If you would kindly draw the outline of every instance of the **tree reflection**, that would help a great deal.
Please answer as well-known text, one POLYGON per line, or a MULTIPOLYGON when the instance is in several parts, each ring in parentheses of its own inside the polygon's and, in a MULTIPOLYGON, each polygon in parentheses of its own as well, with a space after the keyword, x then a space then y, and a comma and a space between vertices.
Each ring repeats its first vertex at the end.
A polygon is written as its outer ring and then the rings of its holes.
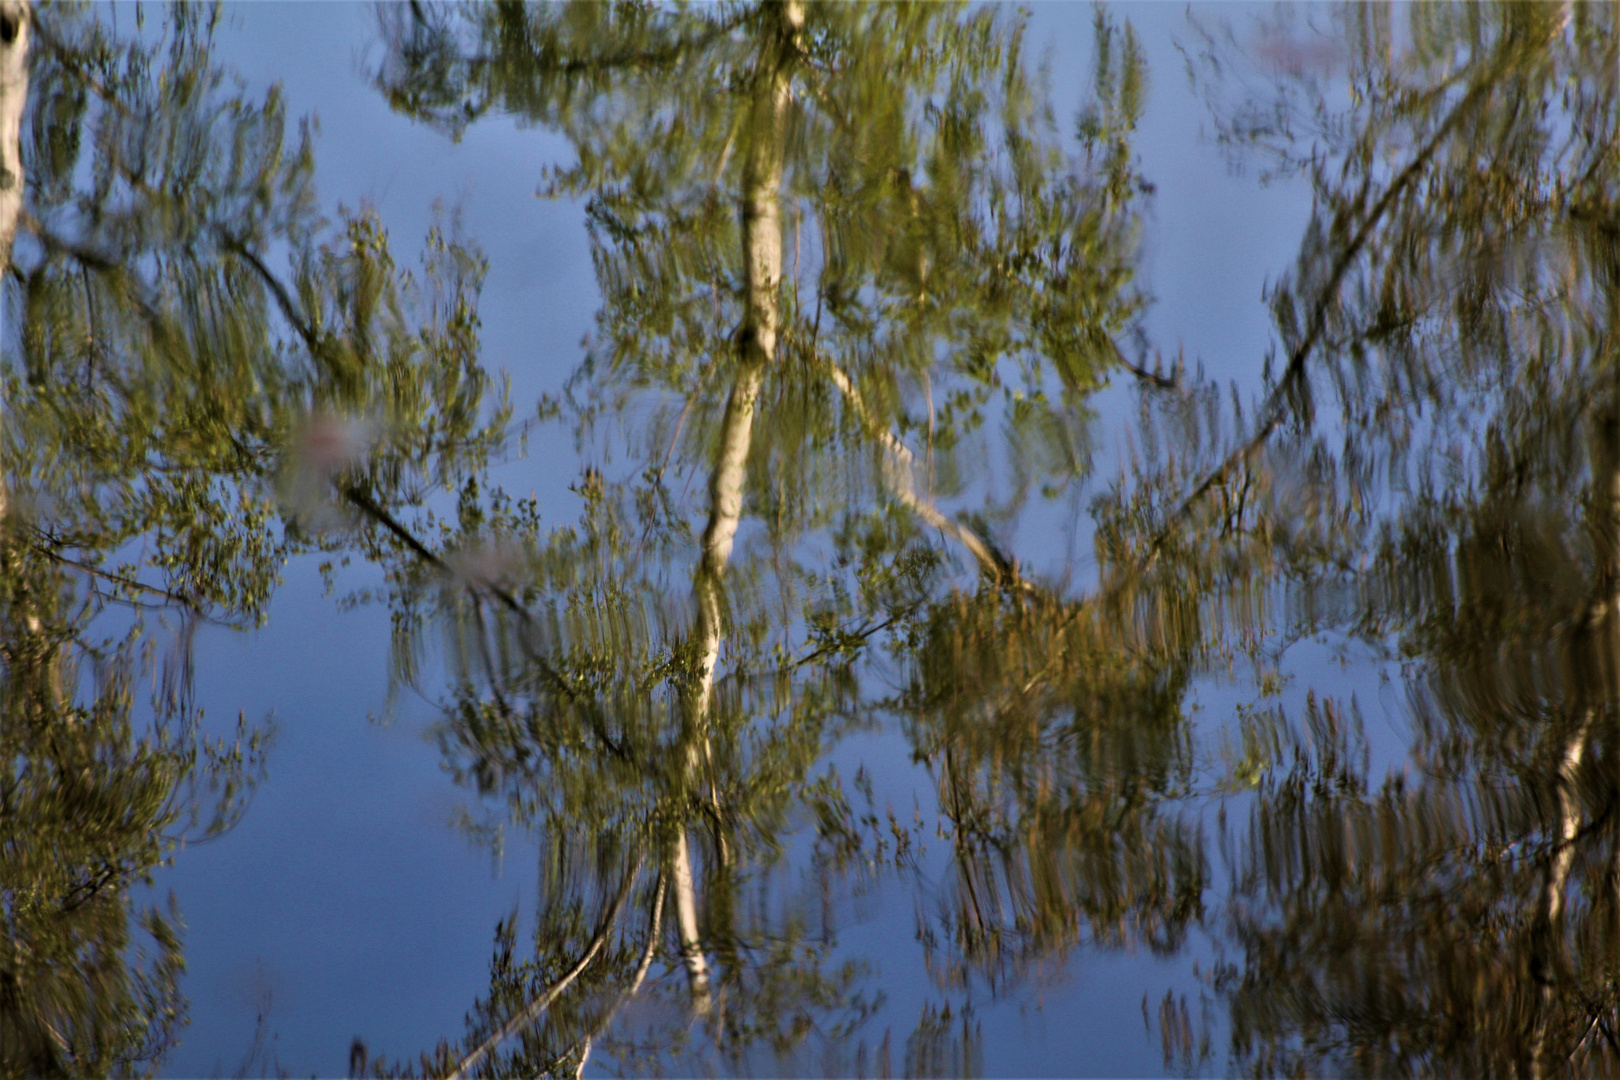
POLYGON ((255 778, 258 736, 240 730, 234 745, 201 740, 178 656, 163 657, 162 689, 146 722, 138 703, 137 683, 153 661, 135 632, 100 643, 86 631, 95 600, 84 596, 58 564, 39 557, 8 535, 3 558, 4 592, 0 654, 4 674, 3 745, 8 765, 0 794, 0 851, 7 953, 0 975, 0 1071, 17 1076, 98 1075, 155 1061, 172 1043, 185 1013, 176 978, 184 966, 177 910, 134 905, 128 892, 166 859, 180 835, 207 836, 227 826, 241 807, 244 783, 255 778))
POLYGON ((118 38, 88 10, 9 3, 0 8, 0 138, 4 146, 3 425, 0 429, 0 837, 0 1074, 101 1076, 153 1067, 175 1040, 186 1012, 177 981, 184 965, 177 908, 141 907, 138 890, 183 842, 213 837, 237 820, 262 763, 264 731, 240 724, 232 737, 206 736, 192 693, 191 641, 198 625, 257 626, 289 555, 352 544, 374 551, 393 542, 378 526, 353 533, 317 532, 322 507, 299 504, 300 475, 315 470, 371 505, 401 509, 487 454, 495 438, 476 355, 477 256, 435 232, 420 284, 394 268, 384 235, 368 215, 349 216, 333 235, 315 214, 308 135, 289 141, 278 95, 256 102, 231 89, 211 55, 218 10, 177 4, 161 25, 118 38), (321 428, 363 417, 379 429, 363 454, 333 454, 321 428), (290 250, 292 273, 278 277, 271 250, 290 250))
MULTIPOLYGON (((1042 612, 1014 628, 1038 638, 1042 619, 1065 620, 1063 602, 1002 553, 982 521, 945 514, 935 500, 982 480, 983 428, 1014 431, 1023 485, 994 509, 1010 516, 1033 488, 1070 493, 1087 472, 1084 400, 1124 360, 1115 344, 1141 304, 1129 284, 1135 194, 1128 138, 1141 106, 1142 64, 1132 36, 1098 20, 1106 60, 1076 154, 1066 154, 1026 63, 1018 24, 945 6, 755 4, 706 9, 502 3, 453 11, 389 9, 381 16, 388 52, 377 82, 397 108, 456 134, 491 110, 557 129, 573 143, 577 162, 552 172, 545 193, 585 198, 602 301, 595 339, 564 404, 580 444, 599 459, 629 455, 628 476, 584 469, 582 525, 540 536, 535 506, 469 497, 447 547, 419 552, 453 587, 432 597, 403 586, 396 600, 420 628, 433 601, 459 666, 440 741, 459 774, 545 838, 536 960, 515 962, 511 926, 504 926, 491 989, 460 1049, 442 1046, 428 1068, 497 1073, 581 1067, 604 1038, 626 1063, 640 1061, 642 1047, 610 1039, 613 1011, 641 986, 650 956, 678 960, 703 1035, 688 1048, 681 1023, 657 1027, 653 1056, 716 1052, 735 1069, 770 1054, 838 1053, 869 1008, 851 964, 836 965, 784 858, 798 817, 816 815, 816 874, 870 858, 835 775, 817 769, 838 738, 884 709, 860 684, 889 642, 907 666, 922 634, 941 652, 962 623, 1026 602, 1042 612), (951 553, 967 557, 985 584, 977 600, 949 598, 951 553), (666 896, 675 953, 659 942, 666 896), (502 1041, 522 1033, 514 1056, 500 1056, 502 1041)), ((916 1061, 972 1063, 946 1008, 917 1036, 916 1061)), ((1175 882, 1168 941, 1196 908, 1196 855, 1175 882)), ((1117 921, 1156 884, 1134 881, 1083 911, 1117 921)), ((913 701, 919 741, 932 742, 941 686, 913 701)), ((1097 809, 1134 803, 1135 778, 1101 790, 1097 809)), ((1176 680, 1142 672, 1162 718, 1176 680)), ((1109 690, 1075 682, 1053 696, 1088 702, 1109 690)), ((1088 813, 1052 809, 1055 830, 1088 813)))
MULTIPOLYGON (((1083 946, 1174 952, 1205 929, 1224 953, 1211 987, 1230 1010, 1234 1063, 1259 1073, 1620 1071, 1616 613, 1620 608, 1620 256, 1616 241, 1620 67, 1612 8, 1429 6, 1277 15, 1261 39, 1277 93, 1227 100, 1236 39, 1207 35, 1204 70, 1221 136, 1241 159, 1307 177, 1316 202, 1295 269, 1270 291, 1282 352, 1256 408, 1223 417, 1215 387, 1149 366, 1131 276, 1140 192, 1131 146, 1146 77, 1132 33, 1099 15, 1094 97, 1066 142, 1005 13, 929 5, 520 5, 384 8, 381 88, 397 109, 455 135, 493 111, 561 132, 575 152, 541 190, 584 201, 602 302, 586 355, 554 413, 581 447, 579 523, 553 529, 490 480, 509 415, 479 365, 476 300, 485 264, 443 224, 408 274, 372 214, 315 215, 309 139, 287 140, 280 101, 231 94, 210 59, 212 16, 179 6, 159 33, 120 42, 86 14, 0 1, 0 124, 25 103, 26 130, 0 158, 5 311, 0 558, 0 920, 0 1071, 28 1075, 127 1071, 157 1059, 182 1016, 176 919, 129 897, 183 834, 212 835, 239 815, 261 746, 205 741, 190 693, 190 633, 200 622, 257 625, 289 555, 358 553, 384 567, 401 683, 419 684, 430 630, 448 643, 439 750, 500 826, 542 838, 536 928, 505 919, 466 1031, 408 1068, 453 1076, 579 1071, 603 1049, 624 1069, 891 1068, 900 1052, 862 1029, 881 1005, 862 964, 840 952, 831 907, 875 878, 915 885, 933 992, 902 1052, 908 1072, 970 1072, 979 1061, 974 985, 998 995, 1061 973, 1083 946), (1403 666, 1407 768, 1378 778, 1357 705, 1322 693, 1238 715, 1246 756, 1216 787, 1187 714, 1195 685, 1252 658, 1271 697, 1264 640, 1328 632, 1403 666), (1090 395, 1122 371, 1143 388, 1138 456, 1091 503, 1099 580, 1048 577, 1015 555, 1012 527, 1044 499, 1091 498, 1090 395), (827 761, 848 734, 896 729, 936 796, 909 821, 882 811, 864 767, 850 795, 827 761), (925 879, 931 825, 945 844, 943 888, 925 879), (1297 35, 1299 19, 1330 20, 1333 44, 1297 35)), ((1161 1012, 1168 1044, 1190 1069, 1204 1063, 1187 1011, 1172 995, 1161 1012)))
POLYGON ((1183 695, 1199 648, 1195 626, 1166 619, 1175 638, 1131 640, 1126 621, 1101 606, 985 592, 953 598, 931 609, 917 653, 915 682, 901 700, 913 748, 938 781, 940 811, 950 826, 956 878, 942 914, 942 928, 954 938, 935 977, 962 986, 971 970, 985 974, 992 987, 1060 969, 1077 945, 1144 945, 1158 952, 1173 951, 1201 916, 1206 877, 1201 829, 1175 807, 1193 782, 1190 738, 1182 714, 1183 695))
MULTIPOLYGON (((1235 835, 1229 931, 1240 953, 1215 980, 1232 1009, 1234 1052, 1256 1072, 1611 1073, 1617 1069, 1614 775, 1617 438, 1615 359, 1617 60, 1611 9, 1588 5, 1432 6, 1413 11, 1403 28, 1390 10, 1350 8, 1334 15, 1333 28, 1349 45, 1350 111, 1334 107, 1336 81, 1317 73, 1284 76, 1276 106, 1219 112, 1235 145, 1264 145, 1283 169, 1308 169, 1318 206, 1295 275, 1272 296, 1290 362, 1276 383, 1277 411, 1226 469, 1276 476, 1253 463, 1309 460, 1301 489, 1337 514, 1359 551, 1350 562, 1306 572, 1298 593, 1324 617, 1403 657, 1413 741, 1408 772, 1375 782, 1354 713, 1331 701, 1310 702, 1294 766, 1263 781, 1249 830, 1235 835), (1313 391, 1326 384, 1339 397, 1340 415, 1311 429, 1313 391), (1312 153, 1290 133, 1306 123, 1325 134, 1312 153)), ((1228 55, 1212 35, 1210 59, 1228 55)))

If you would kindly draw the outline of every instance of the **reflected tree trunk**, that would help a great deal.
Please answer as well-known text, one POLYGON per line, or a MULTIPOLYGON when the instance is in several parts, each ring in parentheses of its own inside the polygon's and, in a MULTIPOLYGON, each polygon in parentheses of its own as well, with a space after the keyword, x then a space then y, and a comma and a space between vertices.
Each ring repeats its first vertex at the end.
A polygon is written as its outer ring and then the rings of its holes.
MULTIPOLYGON (((737 332, 737 369, 722 423, 718 451, 710 479, 710 509, 694 584, 697 613, 698 669, 686 711, 685 762, 689 789, 696 787, 707 755, 714 700, 714 676, 724 635, 723 579, 740 521, 756 404, 767 367, 775 360, 780 322, 779 290, 783 257, 781 197, 791 59, 796 47, 794 38, 803 25, 803 9, 796 0, 771 9, 778 21, 765 45, 751 120, 750 142, 743 181, 742 232, 747 292, 742 323, 737 332)), ((689 846, 684 831, 674 847, 672 881, 683 962, 687 970, 695 1011, 708 1009, 709 970, 698 932, 697 902, 689 846)))
POLYGON ((498 1048, 501 1043, 517 1035, 534 1024, 591 963, 608 941, 632 893, 634 884, 644 864, 639 855, 623 878, 620 888, 599 929, 575 964, 541 994, 512 1016, 505 1024, 501 1025, 471 1052, 461 1059, 447 1075, 446 1080, 462 1080, 473 1073, 484 1059, 498 1048))
MULTIPOLYGON (((10 273, 12 248, 21 217, 25 193, 25 174, 21 157, 21 131, 27 106, 32 10, 27 0, 0 0, 0 285, 10 273)), ((18 613, 28 642, 11 648, 39 648, 40 618, 30 605, 23 605, 18 613)), ((7 462, 0 454, 0 521, 4 521, 9 509, 9 480, 5 473, 7 462)), ((9 565, 19 555, 14 551, 0 552, 0 568, 14 570, 9 565)), ((59 680, 53 676, 46 679, 53 688, 59 680)), ((9 548, 12 541, 0 539, 9 548)), ((54 671, 55 665, 50 663, 46 669, 54 671)))
POLYGON ((1566 951, 1564 912, 1577 840, 1585 820, 1579 788, 1579 772, 1594 730, 1615 699, 1614 656, 1617 588, 1620 584, 1620 411, 1612 406, 1594 422, 1591 459, 1592 483, 1588 518, 1596 565, 1594 593, 1575 636, 1571 684, 1577 696, 1580 719, 1561 748, 1555 787, 1558 803, 1556 828, 1533 930, 1536 940, 1531 960, 1533 977, 1539 982, 1531 1039, 1531 1076, 1536 1080, 1561 1071, 1562 1058, 1552 1054, 1549 1046, 1550 1022, 1557 1009, 1558 974, 1568 966, 1562 961, 1566 951))
POLYGON ((31 8, 24 0, 0 0, 0 280, 9 272, 11 250, 21 212, 24 193, 24 176, 20 153, 21 129, 27 101, 31 8))
POLYGON ((636 996, 646 978, 659 945, 662 925, 661 919, 666 895, 667 875, 660 871, 649 916, 649 926, 647 940, 630 984, 622 991, 614 1003, 596 1022, 582 1039, 577 1052, 578 1058, 575 1074, 578 1080, 582 1080, 595 1042, 609 1028, 621 1007, 636 996))
MULTIPOLYGON (((27 99, 31 8, 24 0, 0 0, 0 284, 9 274, 11 252, 21 212, 24 193, 24 176, 20 152, 21 130, 27 99)), ((5 517, 8 505, 8 486, 4 473, 0 471, 0 519, 5 517)), ((0 460, 1 471, 5 461, 0 460)))
POLYGON ((695 886, 687 837, 684 828, 677 839, 672 859, 672 883, 677 912, 677 932, 679 936, 682 960, 688 974, 694 1009, 705 1012, 708 1004, 709 976, 707 960, 703 950, 698 924, 695 886))
POLYGON ((1594 720, 1594 714, 1589 709, 1565 744, 1557 778, 1558 818, 1555 845, 1551 851, 1534 931, 1540 941, 1532 958, 1533 974, 1540 984, 1531 1045, 1532 1059, 1531 1076, 1537 1080, 1549 1075, 1547 1045, 1549 1020, 1555 1007, 1557 957, 1561 957, 1564 945, 1563 909, 1575 852, 1575 842, 1583 818, 1577 786, 1578 775, 1594 720))

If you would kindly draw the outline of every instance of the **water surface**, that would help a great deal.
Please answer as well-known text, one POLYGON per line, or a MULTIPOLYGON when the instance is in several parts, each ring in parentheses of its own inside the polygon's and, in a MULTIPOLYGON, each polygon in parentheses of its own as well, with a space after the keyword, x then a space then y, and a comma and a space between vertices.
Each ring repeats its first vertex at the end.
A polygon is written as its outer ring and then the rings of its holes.
POLYGON ((698 8, 292 5, 34 10, 4 45, 29 66, 18 155, 24 180, 4 284, 3 851, 0 1059, 7 1074, 1073 1075, 1614 1072, 1616 1059, 1615 590, 1620 577, 1616 46, 1611 7, 1268 8, 761 6, 698 8))

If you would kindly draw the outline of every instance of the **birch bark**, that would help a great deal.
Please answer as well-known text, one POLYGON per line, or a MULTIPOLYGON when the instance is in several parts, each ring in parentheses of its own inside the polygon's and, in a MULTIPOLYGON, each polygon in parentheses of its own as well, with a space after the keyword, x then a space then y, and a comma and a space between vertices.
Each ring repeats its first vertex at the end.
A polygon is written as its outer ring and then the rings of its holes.
MULTIPOLYGON (((27 102, 29 49, 32 11, 26 0, 0 0, 0 284, 9 276, 11 252, 23 204, 24 175, 20 151, 21 128, 27 102)), ((8 486, 4 473, 4 461, 0 459, 0 520, 5 517, 8 505, 8 486)))
MULTIPOLYGON (((685 709, 686 774, 691 787, 697 784, 707 752, 714 697, 714 678, 724 634, 723 580, 740 522, 756 404, 766 371, 775 360, 780 326, 779 290, 783 257, 781 192, 794 39, 803 28, 803 7, 795 0, 769 8, 776 18, 763 47, 744 172, 741 214, 746 281, 744 312, 737 334, 737 368, 723 418, 718 453, 709 479, 710 510, 694 581, 699 671, 685 709)), ((683 832, 675 846, 671 874, 683 963, 686 967, 695 1011, 706 1012, 709 1002, 709 966, 699 937, 696 892, 688 842, 683 832)))
POLYGON ((1620 411, 1612 410, 1596 418, 1592 450, 1593 491, 1588 510, 1589 529, 1596 557, 1594 594, 1570 648, 1570 685, 1580 698, 1581 719, 1562 747, 1556 778, 1558 808, 1555 841, 1544 876, 1535 925, 1537 939, 1531 965, 1539 984, 1531 1037, 1531 1077, 1540 1080, 1554 1070, 1549 1061, 1549 1038, 1559 971, 1566 970, 1564 912, 1577 839, 1585 820, 1578 785, 1579 773, 1589 741, 1600 717, 1615 699, 1615 621, 1620 615, 1620 454, 1620 411))
POLYGON ((0 279, 9 271, 11 250, 22 208, 24 175, 20 152, 20 138, 27 97, 31 10, 26 0, 0 0, 0 279))

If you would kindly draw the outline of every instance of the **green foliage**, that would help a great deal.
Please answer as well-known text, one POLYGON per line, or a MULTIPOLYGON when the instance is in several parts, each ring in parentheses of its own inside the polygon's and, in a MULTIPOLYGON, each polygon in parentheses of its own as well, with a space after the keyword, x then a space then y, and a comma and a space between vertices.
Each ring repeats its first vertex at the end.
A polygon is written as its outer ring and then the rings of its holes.
POLYGON ((488 453, 506 414, 486 415, 489 384, 478 363, 476 300, 484 263, 437 227, 430 233, 422 280, 397 270, 374 216, 346 216, 341 233, 317 247, 309 131, 287 146, 282 105, 273 91, 262 105, 227 92, 227 76, 208 59, 215 14, 184 6, 155 41, 115 41, 98 21, 44 8, 26 146, 29 200, 4 300, 20 318, 7 319, 4 448, 14 528, 32 528, 36 543, 94 565, 141 537, 152 548, 140 564, 159 573, 154 587, 183 598, 202 613, 232 621, 260 621, 283 561, 302 546, 281 536, 274 479, 284 460, 297 470, 311 416, 363 417, 380 429, 361 482, 384 502, 419 500, 423 484, 441 485, 488 453), (266 266, 271 247, 290 244, 296 273, 283 285, 266 266))
POLYGON ((209 740, 200 733, 201 713, 189 701, 187 658, 178 652, 156 659, 138 624, 120 639, 93 644, 87 638, 87 602, 61 567, 6 536, 0 564, 0 748, 6 767, 0 778, 0 913, 6 957, 0 963, 0 1071, 9 1076, 103 1075, 155 1066, 184 1023, 185 1005, 177 983, 184 966, 177 907, 135 907, 130 896, 186 837, 205 839, 233 825, 262 769, 265 734, 239 723, 233 742, 209 740), (160 671, 150 719, 143 721, 137 686, 156 662, 160 671))
MULTIPOLYGON (((1311 27, 1302 41, 1288 18, 1263 27, 1265 52, 1279 67, 1275 89, 1232 105, 1213 92, 1221 135, 1233 148, 1310 178, 1317 205, 1294 272, 1270 296, 1288 358, 1269 413, 1290 437, 1246 462, 1263 520, 1280 522, 1277 564, 1296 611, 1402 658, 1412 742, 1407 770, 1377 782, 1353 711, 1309 698, 1289 768, 1273 753, 1241 853, 1226 921, 1234 950, 1213 983, 1231 1008, 1235 1060, 1258 1074, 1311 1071, 1612 1074, 1615 905, 1613 603, 1620 544, 1614 500, 1620 457, 1615 339, 1619 266, 1610 225, 1620 204, 1620 71, 1611 10, 1587 5, 1431 5, 1408 13, 1349 7, 1330 15, 1350 91, 1300 58, 1324 55, 1311 27), (1322 546, 1289 543, 1301 503, 1338 525, 1322 546), (1338 415, 1321 417, 1315 401, 1331 395, 1338 415)), ((1206 72, 1232 70, 1231 44, 1207 36, 1206 72)))
POLYGON ((390 544, 377 522, 352 539, 327 531, 334 480, 378 505, 408 508, 486 460, 507 418, 478 362, 476 301, 483 259, 436 227, 419 277, 398 270, 372 214, 347 215, 335 235, 316 214, 310 129, 290 139, 278 93, 253 102, 211 58, 219 8, 175 4, 160 27, 117 38, 95 12, 64 4, 37 8, 23 149, 27 182, 23 217, 0 295, 0 462, 0 743, 4 743, 0 851, 0 1071, 8 1075, 102 1075, 155 1067, 183 1023, 181 924, 176 909, 138 909, 130 895, 187 839, 213 836, 236 821, 262 768, 266 731, 239 725, 232 742, 208 737, 190 697, 192 635, 199 624, 259 625, 288 558, 301 551, 353 542, 374 553, 390 544), (283 282, 269 264, 285 252, 294 271, 283 282), (150 700, 136 691, 151 676, 150 700))
MULTIPOLYGON (((698 854, 701 941, 716 961, 716 997, 702 1039, 719 1058, 746 1072, 762 1050, 803 1060, 809 1031, 863 1017, 854 971, 831 968, 792 904, 777 912, 766 898, 798 890, 787 855, 809 809, 820 823, 818 874, 857 865, 884 873, 909 866, 918 831, 873 812, 856 825, 823 759, 844 735, 893 714, 860 686, 889 644, 907 667, 926 625, 939 649, 966 617, 946 591, 950 556, 923 524, 936 490, 954 492, 979 479, 985 436, 1010 431, 1022 488, 1039 485, 1055 498, 1088 472, 1084 399, 1108 377, 1143 301, 1130 285, 1137 195, 1129 143, 1144 91, 1142 56, 1127 28, 1121 55, 1100 18, 1106 70, 1082 145, 1066 149, 1013 17, 949 5, 495 5, 382 11, 387 52, 376 81, 395 107, 455 136, 491 111, 562 133, 574 156, 545 174, 541 194, 584 201, 601 301, 595 334, 561 404, 585 458, 580 525, 542 533, 536 515, 491 491, 441 527, 432 553, 453 587, 395 574, 401 673, 412 674, 429 618, 440 620, 455 667, 439 739, 455 776, 501 802, 480 832, 510 821, 535 827, 557 853, 585 820, 612 847, 666 866, 675 837, 689 835, 698 854), (747 446, 738 548, 711 565, 706 536, 727 498, 718 455, 740 429, 747 446), (750 287, 761 249, 781 239, 781 281, 750 287), (779 328, 774 351, 755 350, 749 337, 763 324, 779 328), (736 403, 753 388, 754 415, 739 427, 736 403)), ((622 855, 587 855, 571 872, 545 875, 549 909, 577 913, 539 926, 532 999, 585 944, 622 855)), ((587 1051, 575 1004, 555 1005, 522 1048, 479 1069, 559 1069, 587 1051)), ((501 965, 464 1045, 471 1050, 521 1003, 501 965)), ((631 951, 620 950, 581 977, 628 984, 631 951)), ((1157 713, 1173 729, 1178 679, 1169 678, 1157 713)), ((1097 910, 1154 903, 1129 886, 1097 910)), ((919 756, 953 736, 926 728, 916 723, 919 756)), ((605 1043, 633 1065, 640 1042, 605 1043)))
MULTIPOLYGON (((925 939, 935 976, 947 989, 964 986, 977 973, 995 987, 1032 976, 1084 941, 1173 951, 1201 914, 1208 873, 1200 828, 1174 806, 1192 784, 1191 745, 1181 712, 1187 681, 1200 655, 1197 627, 1182 622, 1180 638, 1151 633, 1133 640, 1099 605, 1026 598, 987 591, 951 597, 929 608, 917 629, 912 682, 895 703, 917 758, 927 764, 938 786, 940 812, 948 824, 955 876, 943 919, 949 950, 931 929, 925 939)), ((1166 618, 1155 629, 1178 626, 1166 618)))
MULTIPOLYGON (((789 257, 781 292, 785 351, 764 392, 750 499, 773 506, 772 527, 817 528, 828 522, 815 508, 842 506, 852 474, 825 464, 833 453, 869 456, 867 427, 924 435, 932 453, 944 456, 983 424, 991 393, 1006 384, 1021 389, 1009 422, 1041 432, 1030 413, 1065 417, 1104 377, 1141 301, 1130 289, 1133 198, 1117 182, 1095 182, 1079 160, 1065 156, 1037 85, 1024 67, 1021 29, 986 11, 968 14, 952 6, 811 5, 794 43, 781 203, 789 257), (829 364, 850 373, 874 415, 863 423, 827 384, 829 364), (1060 403, 1046 400, 1053 376, 1066 391, 1060 403)), ((575 385, 580 425, 631 409, 630 450, 647 461, 676 452, 668 472, 706 471, 731 375, 732 334, 745 299, 738 203, 752 130, 757 45, 774 17, 770 5, 665 9, 638 5, 495 5, 456 16, 434 12, 415 23, 399 8, 384 19, 392 51, 378 79, 397 107, 453 131, 492 108, 559 130, 573 146, 577 161, 550 172, 547 195, 585 198, 603 304, 591 356, 575 385)), ((1140 109, 1141 57, 1132 45, 1101 84, 1109 118, 1108 154, 1126 154, 1127 112, 1140 109)))

